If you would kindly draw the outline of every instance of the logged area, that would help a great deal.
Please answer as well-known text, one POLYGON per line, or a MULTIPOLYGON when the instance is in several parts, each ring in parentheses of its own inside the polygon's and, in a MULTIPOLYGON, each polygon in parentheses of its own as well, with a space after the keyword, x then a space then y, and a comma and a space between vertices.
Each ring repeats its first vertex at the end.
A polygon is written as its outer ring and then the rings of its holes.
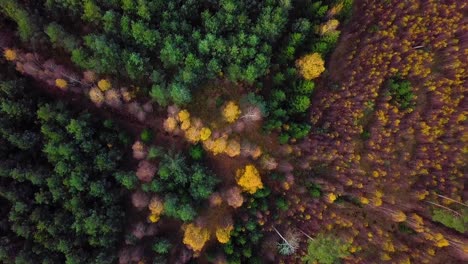
POLYGON ((334 264, 339 263, 451 264, 468 263, 468 131, 468 83, 468 2, 451 0, 264 0, 0 0, 0 264, 47 264, 268 263, 334 264))

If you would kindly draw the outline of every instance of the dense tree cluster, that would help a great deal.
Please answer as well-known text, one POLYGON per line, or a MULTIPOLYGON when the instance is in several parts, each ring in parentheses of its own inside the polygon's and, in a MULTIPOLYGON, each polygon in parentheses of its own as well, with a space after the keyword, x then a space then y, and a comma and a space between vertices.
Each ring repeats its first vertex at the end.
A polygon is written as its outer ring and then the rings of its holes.
POLYGON ((202 202, 208 198, 214 190, 218 180, 212 173, 198 162, 192 162, 181 154, 164 154, 160 159, 157 171, 157 176, 153 178, 150 182, 143 185, 145 191, 161 194, 164 198, 164 209, 163 214, 167 216, 176 218, 185 221, 192 221, 195 217, 198 209, 202 202))
POLYGON ((466 54, 464 17, 468 4, 462 1, 374 1, 330 0, 269 0, 263 1, 241 0, 0 0, 0 62, 12 65, 28 79, 21 79, 10 69, 0 72, 0 215, 0 263, 187 263, 193 258, 212 263, 336 263, 340 262, 457 263, 467 258, 466 161, 466 54), (111 121, 98 119, 93 113, 116 117, 134 133, 133 158, 123 153, 129 138, 111 121), (69 99, 74 104, 56 103, 50 98, 69 99), (93 108, 83 112, 70 110, 75 107, 93 108), (353 9, 357 14, 343 27, 353 9), (41 95, 36 89, 46 90, 52 97, 41 95))
POLYGON ((0 256, 2 263, 112 263, 116 256, 116 249, 123 232, 122 226, 124 217, 122 192, 118 182, 122 182, 127 187, 132 187, 131 181, 136 178, 134 174, 125 171, 121 166, 126 139, 126 135, 119 131, 112 122, 107 121, 102 124, 89 113, 78 113, 70 111, 64 103, 48 103, 48 99, 35 92, 31 83, 24 79, 6 79, 2 72, 0 84, 0 195, 3 213, 9 217, 3 218, 0 227, 2 231, 0 256))

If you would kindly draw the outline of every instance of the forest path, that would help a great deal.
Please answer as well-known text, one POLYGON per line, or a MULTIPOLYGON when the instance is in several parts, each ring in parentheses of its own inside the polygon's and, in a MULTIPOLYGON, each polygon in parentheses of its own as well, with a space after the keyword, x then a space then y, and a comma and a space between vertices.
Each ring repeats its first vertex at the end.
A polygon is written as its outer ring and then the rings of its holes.
MULTIPOLYGON (((65 64, 60 64, 52 59, 44 58, 39 53, 25 51, 15 47, 12 32, 2 31, 0 36, 4 36, 0 42, 0 49, 10 49, 15 51, 16 57, 12 62, 16 65, 16 70, 40 83, 39 87, 46 93, 57 99, 69 102, 77 109, 87 110, 104 118, 114 120, 133 135, 134 140, 138 140, 141 132, 145 129, 149 129, 154 132, 152 144, 174 150, 187 150, 191 144, 180 135, 171 134, 165 131, 163 123, 167 117, 165 109, 155 109, 152 102, 147 99, 133 98, 126 100, 122 95, 117 104, 107 101, 107 95, 109 90, 101 94, 102 100, 94 101, 90 93, 93 89, 101 93, 97 87, 99 79, 90 80, 86 72, 79 72, 75 71, 65 64), (66 80, 67 88, 59 88, 55 82, 61 79, 66 80)), ((207 154, 211 169, 223 180, 223 186, 235 184, 235 173, 237 169, 249 163, 258 163, 259 160, 252 160, 242 156, 230 157, 224 154, 219 155, 207 154)), ((260 146, 272 157, 278 159, 278 155, 284 158, 288 154, 279 152, 280 147, 275 136, 262 133, 260 124, 254 124, 236 137, 240 139, 247 139, 260 146)), ((119 91, 119 87, 113 87, 109 89, 119 91)))

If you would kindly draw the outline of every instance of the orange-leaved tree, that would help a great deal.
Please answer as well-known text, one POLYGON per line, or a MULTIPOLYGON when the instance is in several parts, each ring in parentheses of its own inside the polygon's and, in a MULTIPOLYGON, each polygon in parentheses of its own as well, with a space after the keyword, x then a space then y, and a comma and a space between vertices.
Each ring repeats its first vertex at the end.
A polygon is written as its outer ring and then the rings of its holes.
POLYGON ((263 188, 263 184, 259 173, 255 166, 251 164, 247 165, 246 165, 244 169, 238 169, 236 173, 236 179, 237 183, 242 189, 244 191, 248 192, 252 194, 256 192, 259 189, 263 188))
POLYGON ((172 117, 168 117, 164 122, 163 127, 164 125, 164 130, 168 132, 173 132, 177 127, 177 123, 176 119, 172 117))
POLYGON ((303 78, 307 80, 311 80, 316 78, 320 76, 321 73, 325 71, 324 62, 319 53, 313 53, 304 56, 296 61, 296 67, 298 68, 299 72, 303 78))
POLYGON ((233 140, 229 140, 226 147, 224 151, 228 156, 233 157, 238 156, 240 153, 240 148, 241 150, 240 144, 238 141, 231 139, 233 140))
POLYGON ((5 49, 4 54, 5 59, 9 61, 13 61, 16 60, 17 56, 16 51, 15 51, 12 49, 5 49))

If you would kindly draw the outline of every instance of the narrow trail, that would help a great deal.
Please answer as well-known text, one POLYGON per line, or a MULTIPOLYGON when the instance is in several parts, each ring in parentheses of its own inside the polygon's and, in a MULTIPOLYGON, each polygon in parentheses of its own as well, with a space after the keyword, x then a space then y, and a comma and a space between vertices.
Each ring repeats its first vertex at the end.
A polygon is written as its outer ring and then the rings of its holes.
MULTIPOLYGON (((176 135, 168 133, 164 128, 163 124, 167 116, 166 110, 157 109, 149 99, 136 98, 116 104, 111 104, 106 101, 97 103, 90 98, 90 91, 98 86, 98 79, 88 80, 85 72, 76 72, 63 65, 56 63, 53 59, 45 58, 38 53, 24 51, 14 46, 14 38, 11 31, 1 31, 0 35, 5 37, 0 42, 0 49, 13 49, 16 54, 15 60, 10 62, 16 64, 16 70, 39 83, 38 87, 57 100, 63 100, 73 105, 75 109, 89 111, 100 116, 105 119, 112 119, 131 134, 137 141, 142 130, 149 129, 153 131, 153 138, 152 145, 160 146, 170 150, 187 150, 191 144, 180 133, 176 135), (67 83, 66 89, 59 88, 56 84, 57 79, 64 79, 67 83)), ((267 153, 279 163, 278 170, 285 172, 291 172, 294 168, 292 164, 286 161, 282 162, 281 159, 287 159, 293 148, 287 151, 279 145, 275 136, 261 133, 261 124, 256 124, 235 137, 246 138, 262 148, 262 153, 267 153)), ((223 180, 219 187, 223 189, 236 185, 235 178, 236 170, 250 163, 255 163, 260 166, 260 160, 241 156, 230 157, 225 154, 214 155, 207 151, 207 157, 208 167, 223 180)), ((273 184, 266 174, 263 180, 274 187, 281 189, 277 184, 273 184)), ((136 170, 138 161, 133 159, 130 163, 134 164, 136 170)), ((113 90, 119 90, 119 87, 112 87, 113 90)))

